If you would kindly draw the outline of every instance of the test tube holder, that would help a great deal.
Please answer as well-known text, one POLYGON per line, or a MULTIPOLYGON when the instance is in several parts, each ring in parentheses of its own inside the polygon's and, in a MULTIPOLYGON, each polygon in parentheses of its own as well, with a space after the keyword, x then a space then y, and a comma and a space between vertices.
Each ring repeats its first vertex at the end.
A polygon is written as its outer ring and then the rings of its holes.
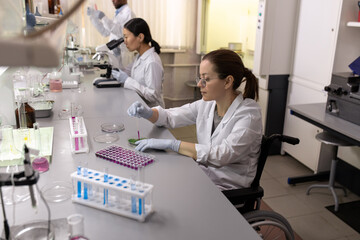
POLYGON ((71 117, 69 118, 70 130, 70 137, 71 149, 72 153, 78 153, 89 152, 89 149, 87 141, 87 133, 83 117, 71 117))
POLYGON ((145 183, 134 182, 129 179, 108 174, 108 181, 104 183, 104 173, 92 169, 88 169, 85 177, 82 173, 80 176, 77 171, 71 174, 74 189, 72 199, 73 202, 81 204, 98 209, 137 220, 141 222, 145 221, 146 217, 154 211, 152 203, 152 197, 153 185, 145 183), (105 191, 106 189, 106 204, 104 197, 105 191), (81 190, 77 187, 81 184, 81 190), (83 186, 87 184, 86 190, 83 186), (133 184, 135 184, 135 189, 133 184))

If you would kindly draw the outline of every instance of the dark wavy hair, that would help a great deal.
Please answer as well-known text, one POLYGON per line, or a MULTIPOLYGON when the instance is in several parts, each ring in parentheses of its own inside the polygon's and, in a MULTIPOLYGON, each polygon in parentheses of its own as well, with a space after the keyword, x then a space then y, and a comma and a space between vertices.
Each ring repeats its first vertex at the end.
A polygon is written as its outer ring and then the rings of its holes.
POLYGON ((144 19, 140 18, 134 18, 125 23, 124 28, 125 28, 131 32, 136 36, 137 36, 141 33, 144 34, 144 42, 148 44, 149 43, 151 43, 151 46, 155 48, 155 50, 159 55, 160 53, 160 45, 154 40, 152 38, 149 26, 148 25, 144 19))
POLYGON ((249 69, 245 67, 239 55, 234 52, 230 50, 225 50, 221 49, 210 52, 204 56, 202 60, 207 60, 214 65, 214 70, 218 75, 219 79, 224 79, 230 75, 234 77, 233 89, 235 90, 239 87, 242 82, 246 81, 246 83, 243 95, 244 98, 250 98, 256 100, 258 100, 259 95, 259 91, 258 80, 249 69))

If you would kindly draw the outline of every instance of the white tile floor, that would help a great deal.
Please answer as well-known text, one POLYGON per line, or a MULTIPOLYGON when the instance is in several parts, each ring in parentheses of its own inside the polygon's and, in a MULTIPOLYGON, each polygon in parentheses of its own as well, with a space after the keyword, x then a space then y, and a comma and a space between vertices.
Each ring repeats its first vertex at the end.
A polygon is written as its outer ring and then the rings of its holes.
MULTIPOLYGON (((306 195, 306 188, 315 182, 302 183, 294 186, 286 184, 288 177, 307 175, 312 173, 309 169, 290 156, 286 155, 285 156, 277 155, 268 157, 261 180, 261 184, 264 189, 265 193, 263 200, 275 211, 283 215, 290 223, 297 234, 304 240, 351 240, 360 239, 360 234, 347 225, 324 207, 334 204, 331 193, 326 189, 313 189, 310 195, 306 195)), ((196 130, 195 125, 192 126, 170 130, 176 138, 183 141, 196 142, 196 130)), ((360 199, 360 197, 348 191, 348 196, 344 197, 342 190, 336 190, 340 203, 350 202, 360 199)))
MULTIPOLYGON (((310 170, 289 155, 282 156, 277 155, 275 156, 269 156, 267 161, 261 181, 261 185, 263 186, 265 193, 263 200, 275 211, 283 215, 290 223, 297 234, 304 240, 323 240, 341 240, 360 239, 360 234, 347 225, 324 207, 335 204, 333 198, 329 190, 316 188, 311 191, 310 195, 306 195, 306 189, 315 182, 296 184, 295 186, 287 184, 287 177, 298 176, 313 174, 310 170)), ((349 191, 346 198, 342 190, 336 190, 339 199, 339 203, 351 202, 360 199, 360 197, 349 191)))

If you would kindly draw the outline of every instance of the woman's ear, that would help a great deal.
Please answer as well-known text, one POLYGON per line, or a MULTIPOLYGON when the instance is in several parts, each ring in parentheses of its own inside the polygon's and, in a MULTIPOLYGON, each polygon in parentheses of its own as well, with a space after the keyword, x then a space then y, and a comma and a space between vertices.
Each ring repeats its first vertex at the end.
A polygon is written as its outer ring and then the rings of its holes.
POLYGON ((141 43, 142 42, 144 41, 144 34, 142 33, 141 32, 138 36, 138 37, 141 43))
POLYGON ((225 80, 225 89, 233 88, 232 87, 234 81, 234 77, 232 75, 228 75, 225 80))

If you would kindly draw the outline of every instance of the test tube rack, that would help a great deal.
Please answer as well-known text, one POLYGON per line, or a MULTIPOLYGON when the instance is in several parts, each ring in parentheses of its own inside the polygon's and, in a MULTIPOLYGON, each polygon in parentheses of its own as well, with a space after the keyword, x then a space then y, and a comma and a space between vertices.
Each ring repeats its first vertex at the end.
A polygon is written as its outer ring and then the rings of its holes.
POLYGON ((89 152, 89 149, 87 141, 87 133, 83 117, 71 117, 69 118, 70 130, 70 137, 71 149, 72 153, 78 153, 89 152))
POLYGON ((91 169, 83 169, 80 174, 79 170, 71 174, 74 189, 72 197, 73 202, 81 204, 119 215, 135 219, 141 222, 145 221, 146 217, 154 211, 152 203, 152 197, 153 185, 150 184, 137 182, 133 180, 108 174, 91 169))
POLYGON ((138 170, 139 167, 144 167, 154 162, 155 156, 137 151, 136 151, 119 146, 115 145, 112 145, 100 150, 95 153, 96 156, 103 159, 132 169, 138 170))

